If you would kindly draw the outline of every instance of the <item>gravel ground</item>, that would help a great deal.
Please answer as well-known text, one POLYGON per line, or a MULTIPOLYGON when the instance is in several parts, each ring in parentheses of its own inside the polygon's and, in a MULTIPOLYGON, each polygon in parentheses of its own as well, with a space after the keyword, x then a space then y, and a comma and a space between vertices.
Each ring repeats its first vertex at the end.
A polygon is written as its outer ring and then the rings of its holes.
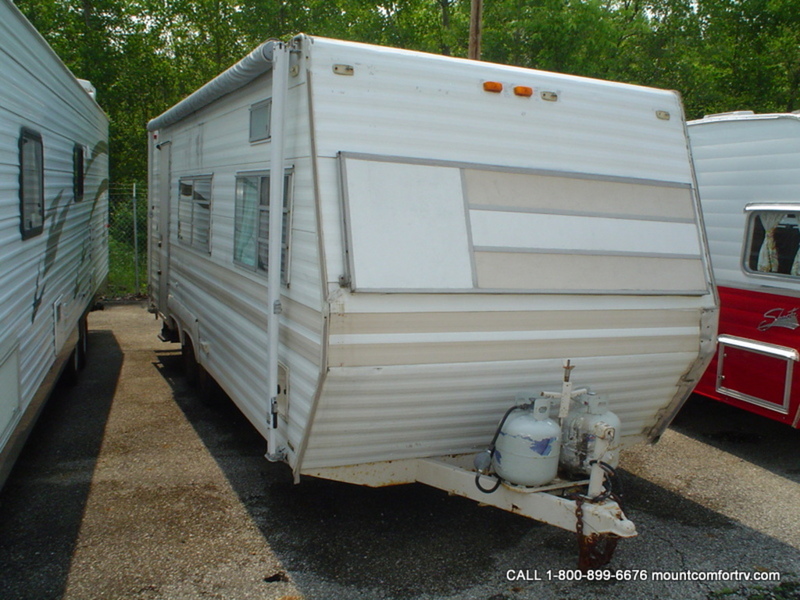
POLYGON ((288 467, 264 460, 265 443, 227 398, 199 399, 182 377, 179 346, 156 340, 161 325, 138 304, 116 304, 91 315, 89 363, 76 386, 57 388, 0 496, 0 599, 266 599, 529 600, 615 598, 621 600, 650 598, 753 600, 757 598, 800 599, 800 432, 717 403, 692 399, 658 445, 628 449, 621 460, 628 516, 636 523, 639 537, 621 541, 604 581, 574 581, 576 557, 575 535, 420 485, 373 489, 309 478, 294 486, 288 467), (706 578, 710 572, 723 581, 661 581, 657 577, 706 578), (760 576, 779 576, 781 581, 753 582, 760 576))

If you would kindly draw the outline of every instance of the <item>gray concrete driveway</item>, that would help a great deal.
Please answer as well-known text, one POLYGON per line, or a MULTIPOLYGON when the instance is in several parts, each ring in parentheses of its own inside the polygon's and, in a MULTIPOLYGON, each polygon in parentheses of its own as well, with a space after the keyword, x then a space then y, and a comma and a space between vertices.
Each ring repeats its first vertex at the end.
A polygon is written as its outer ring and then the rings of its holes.
POLYGON ((89 363, 76 387, 57 389, 0 496, 0 600, 91 599, 276 599, 524 600, 613 598, 624 600, 649 598, 704 599, 800 599, 800 432, 715 403, 692 400, 658 446, 634 448, 625 452, 622 463, 628 514, 641 535, 621 542, 604 581, 575 581, 576 549, 574 535, 419 485, 374 489, 310 479, 294 486, 287 467, 266 462, 264 442, 228 399, 201 400, 183 379, 179 346, 157 341, 160 324, 139 305, 114 305, 91 315, 89 363), (753 581, 755 577, 780 577, 770 582, 753 581))

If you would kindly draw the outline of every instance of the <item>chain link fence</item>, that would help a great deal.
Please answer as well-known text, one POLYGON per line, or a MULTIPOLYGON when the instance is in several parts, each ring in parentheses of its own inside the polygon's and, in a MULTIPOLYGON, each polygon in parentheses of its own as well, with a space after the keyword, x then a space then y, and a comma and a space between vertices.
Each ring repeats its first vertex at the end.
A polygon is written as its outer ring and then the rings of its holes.
POLYGON ((134 184, 111 184, 109 191, 109 271, 107 293, 108 298, 138 298, 146 296, 147 284, 147 194, 145 185, 133 183, 134 184))

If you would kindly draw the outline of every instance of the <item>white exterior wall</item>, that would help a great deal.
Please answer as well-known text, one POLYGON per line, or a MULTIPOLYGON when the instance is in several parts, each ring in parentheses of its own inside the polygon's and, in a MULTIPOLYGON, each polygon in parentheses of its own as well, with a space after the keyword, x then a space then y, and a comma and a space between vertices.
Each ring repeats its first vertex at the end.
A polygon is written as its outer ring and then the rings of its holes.
MULTIPOLYGON (((621 416, 626 443, 646 438, 676 410, 713 349, 716 309, 679 98, 668 92, 302 36, 299 71, 289 77, 286 163, 295 167, 289 288, 282 291, 280 363, 289 368, 289 419, 279 422, 279 441, 288 443, 288 461, 298 473, 332 476, 331 467, 471 451, 488 443, 500 417, 520 391, 560 389, 561 359, 574 359, 576 383, 610 395, 612 408, 621 416), (537 290, 529 273, 523 289, 510 289, 515 269, 502 266, 499 281, 477 262, 502 250, 530 257, 549 255, 527 239, 522 225, 545 213, 566 236, 546 242, 545 251, 560 244, 572 274, 567 281, 550 267, 548 288, 537 290), (580 285, 581 259, 599 253, 663 269, 662 277, 616 280, 607 286, 595 273, 591 285, 580 285), (449 197, 444 213, 419 218, 426 202, 397 215, 409 229, 430 225, 420 247, 388 230, 385 236, 373 224, 392 219, 380 206, 402 203, 415 193, 449 197), (548 208, 526 197, 532 178, 547 178, 556 191, 575 183, 582 191, 558 200, 548 208), (415 262, 393 290, 391 264, 408 267, 394 252, 382 252, 381 241, 402 245, 415 262), (339 277, 366 273, 378 289, 364 292, 340 286, 339 277), (523 201, 490 203, 494 184, 519 188, 523 201), (369 179, 394 190, 374 206, 363 183, 369 179), (357 257, 345 258, 347 230, 367 243, 357 257), (427 265, 446 255, 457 258, 456 245, 467 253, 432 276, 427 265), (587 242, 578 229, 603 222, 604 233, 587 242), (508 91, 513 84, 533 86, 535 98, 519 98, 508 91), (506 91, 498 95, 481 90, 484 79, 504 82, 506 91), (596 209, 582 205, 587 193, 601 196, 596 209), (353 76, 334 74, 334 64, 353 66, 353 76), (540 99, 544 91, 557 93, 557 103, 540 99), (444 218, 452 226, 444 233, 436 228, 444 218), (629 196, 608 207, 621 189, 629 196), (500 230, 510 224, 517 228, 507 237, 500 230), (675 245, 653 239, 675 236, 675 245)), ((269 168, 269 145, 247 142, 249 106, 270 96, 269 73, 158 132, 158 143, 172 142, 169 317, 194 338, 200 361, 267 437, 266 278, 235 266, 232 257, 235 173, 269 168), (211 256, 184 247, 177 239, 177 185, 181 176, 213 174, 211 256)), ((151 147, 151 204, 158 203, 158 149, 151 147)))
MULTIPOLYGON (((339 167, 331 161, 341 152, 391 156, 572 173, 583 173, 693 184, 680 99, 671 92, 498 65, 385 48, 374 48, 312 37, 315 134, 322 181, 333 181, 339 167), (511 91, 513 85, 525 85, 535 88, 534 98, 515 97, 511 91), (502 94, 479 91, 484 80, 504 82, 502 94), (353 77, 334 75, 334 64, 351 64, 356 71, 353 77), (539 94, 544 91, 558 92, 558 102, 541 101, 539 94), (670 111, 670 121, 661 121, 655 117, 656 110, 670 111)), ((340 227, 338 210, 325 213, 324 225, 329 275, 334 281, 343 269, 337 249, 343 244, 334 234, 340 227)), ((337 208, 336 187, 322 185, 322 206, 337 208)))
POLYGON ((78 320, 83 316, 108 271, 107 232, 107 118, 36 31, 10 2, 2 0, 0 4, 0 364, 4 384, 0 392, 0 451, 16 433, 21 420, 34 401, 49 390, 42 387, 74 345, 78 320), (25 240, 21 239, 19 182, 20 174, 19 141, 22 126, 40 133, 43 141, 45 217, 43 233, 25 240), (73 192, 73 145, 86 145, 84 199, 75 203, 73 192), (17 386, 5 385, 16 379, 17 386))
MULTIPOLYGON (((571 358, 577 366, 573 380, 610 396, 612 409, 621 416, 626 444, 647 438, 674 400, 688 392, 680 380, 702 355, 707 360, 713 340, 715 306, 696 200, 680 98, 668 92, 390 49, 373 49, 316 38, 311 48, 314 114, 331 313, 327 376, 302 461, 303 472, 336 478, 335 466, 473 451, 488 444, 499 419, 520 391, 560 389, 561 359, 571 358), (609 209, 608 232, 595 248, 613 253, 612 245, 622 237, 657 258, 678 252, 697 259, 694 272, 673 277, 661 257, 653 265, 665 271, 655 279, 667 295, 608 295, 554 273, 551 280, 577 293, 565 296, 549 285, 539 293, 467 293, 463 263, 454 262, 439 288, 460 294, 354 293, 339 289, 338 276, 349 272, 343 251, 339 153, 371 157, 392 164, 417 164, 419 176, 430 166, 463 168, 465 173, 511 173, 515 176, 583 176, 617 184, 658 183, 684 190, 685 201, 652 201, 660 213, 629 218, 652 200, 641 192, 635 207, 609 209), (534 87, 534 98, 520 98, 509 92, 515 84, 534 87), (483 80, 501 81, 505 89, 501 95, 482 91, 483 80), (335 75, 333 65, 352 65, 353 76, 335 75), (631 225, 638 217, 644 236, 631 239, 631 225), (557 92, 558 102, 541 100, 542 91, 557 92), (670 120, 658 120, 656 111, 670 112, 670 120), (664 236, 678 241, 664 247, 664 236)), ((569 249, 585 243, 593 229, 578 231, 575 221, 600 216, 566 198, 546 215, 494 212, 470 205, 468 233, 472 243, 532 245, 520 228, 520 221, 559 221, 543 232, 562 236, 569 249)), ((380 281, 380 263, 374 265, 373 281, 380 281)), ((384 263, 390 265, 391 251, 385 250, 384 263)), ((439 252, 431 252, 430 261, 440 260, 439 252)))
MULTIPOLYGON (((158 285, 152 255, 160 209, 158 144, 169 142, 171 157, 171 189, 169 314, 191 338, 200 362, 266 437, 269 397, 267 391, 267 276, 233 263, 233 246, 236 174, 247 171, 270 170, 270 142, 248 142, 250 106, 271 97, 271 76, 270 72, 196 114, 151 136, 151 203, 155 208, 150 214, 151 242, 151 290, 158 285), (210 254, 188 247, 178 240, 178 187, 181 177, 212 174, 210 254)), ((322 347, 322 292, 314 199, 306 87, 302 76, 293 79, 288 97, 289 115, 287 121, 285 167, 293 167, 291 233, 290 286, 282 290, 280 363, 289 367, 291 402, 288 418, 281 416, 282 443, 288 442, 290 449, 298 446, 319 376, 322 347)))
POLYGON ((800 283, 787 277, 776 278, 745 272, 742 265, 747 223, 744 207, 751 203, 797 203, 800 198, 800 115, 785 114, 781 115, 723 115, 690 122, 689 127, 693 158, 696 164, 698 184, 702 192, 701 201, 715 276, 719 285, 747 289, 766 287, 780 288, 779 293, 797 294, 800 290, 800 283))

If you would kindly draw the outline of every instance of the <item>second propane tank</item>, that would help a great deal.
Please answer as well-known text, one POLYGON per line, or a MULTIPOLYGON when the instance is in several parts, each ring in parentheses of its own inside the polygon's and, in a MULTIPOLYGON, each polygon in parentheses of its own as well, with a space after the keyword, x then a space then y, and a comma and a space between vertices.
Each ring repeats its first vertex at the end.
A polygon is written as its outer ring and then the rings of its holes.
POLYGON ((523 406, 511 413, 505 422, 498 436, 492 458, 492 465, 495 473, 506 482, 527 487, 545 485, 557 477, 561 440, 561 431, 559 425, 549 418, 550 400, 546 398, 538 398, 530 405, 523 406))
POLYGON ((619 459, 621 422, 617 416, 608 409, 608 398, 590 392, 573 400, 569 414, 564 421, 560 465, 568 473, 572 475, 590 474, 592 460, 601 460, 613 468, 617 466, 619 459), (602 440, 598 436, 604 436, 602 440))

